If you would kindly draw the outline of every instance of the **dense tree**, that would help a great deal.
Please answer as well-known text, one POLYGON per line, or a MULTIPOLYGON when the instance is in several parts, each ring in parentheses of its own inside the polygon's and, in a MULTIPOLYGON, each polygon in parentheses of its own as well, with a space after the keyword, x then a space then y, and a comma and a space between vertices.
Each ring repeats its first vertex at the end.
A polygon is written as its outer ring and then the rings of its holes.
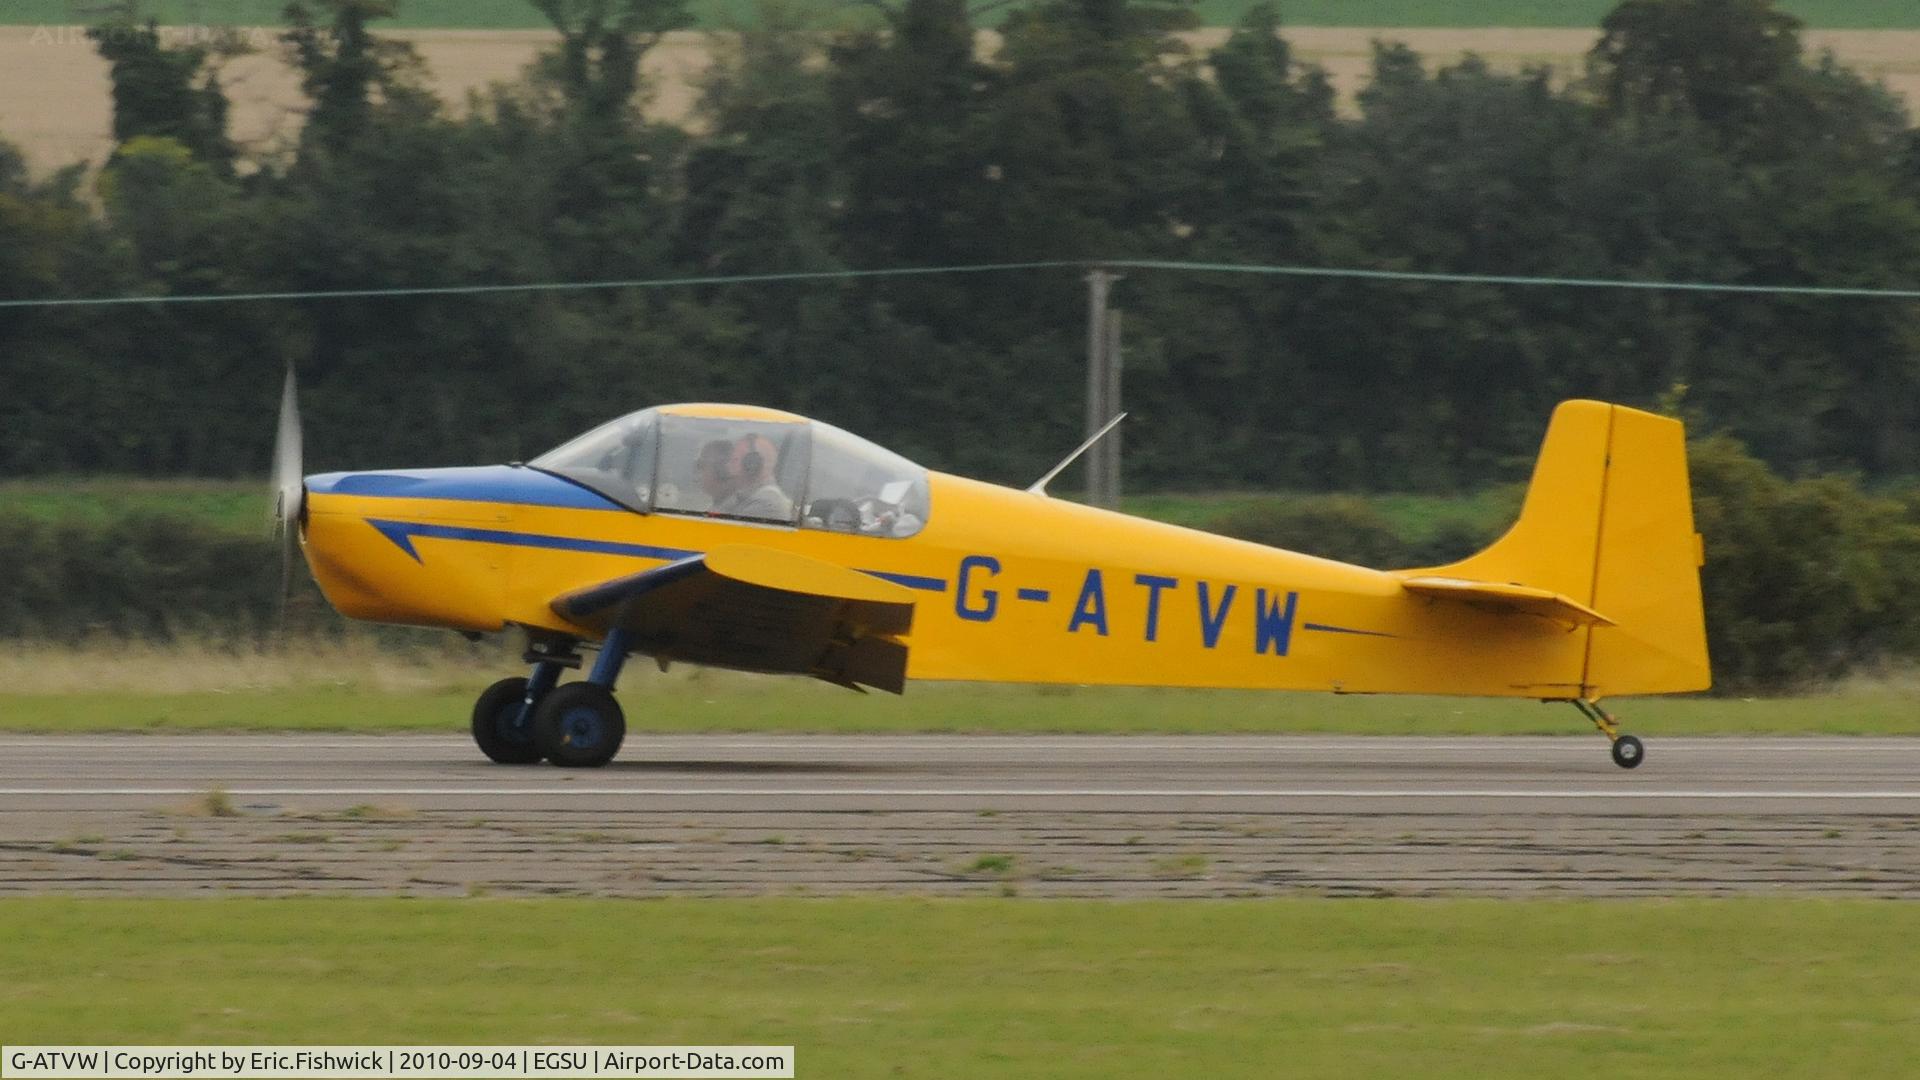
MULTIPOLYGON (((1665 126, 1696 132, 1726 166, 1711 209, 1723 225, 1697 249, 1718 252, 1720 280, 1775 284, 1888 284, 1908 277, 1920 242, 1920 208, 1902 170, 1911 140, 1904 108, 1882 88, 1841 67, 1828 55, 1808 61, 1801 38, 1802 23, 1763 0, 1625 0, 1603 23, 1603 36, 1590 55, 1589 74, 1607 119, 1636 136, 1665 126)), ((1853 463, 1879 472, 1920 470, 1920 450, 1913 433, 1920 411, 1909 406, 1920 392, 1912 349, 1920 328, 1911 307, 1775 300, 1714 303, 1697 307, 1702 316, 1683 349, 1693 358, 1688 378, 1710 415, 1734 424, 1762 453, 1775 460, 1853 463)))
POLYGON ((985 142, 991 127, 990 111, 1002 83, 997 69, 977 57, 972 20, 966 0, 908 0, 885 10, 885 28, 845 35, 828 53, 835 141, 830 150, 848 174, 840 229, 852 261, 863 266, 895 262, 933 266, 997 258, 996 239, 982 219, 992 189, 1004 174, 995 172, 985 142))
POLYGON ((173 138, 201 161, 227 172, 233 167, 236 151, 227 134, 228 102, 211 60, 234 54, 235 48, 198 44, 170 47, 162 46, 158 24, 151 19, 143 25, 124 18, 87 29, 100 55, 109 62, 114 106, 113 138, 121 145, 139 137, 173 138))
POLYGON ((994 210, 1008 237, 1008 254, 1034 258, 1099 258, 1111 251, 1146 256, 1165 252, 1186 219, 1202 149, 1194 143, 1185 86, 1199 77, 1177 32, 1196 25, 1189 0, 1046 0, 1015 11, 1004 24, 1001 55, 1005 83, 990 120, 987 169, 998 179, 994 210))
POLYGON ((783 9, 771 9, 769 21, 742 31, 706 76, 698 111, 708 134, 687 154, 677 258, 708 273, 736 274, 841 268, 834 239, 835 211, 846 197, 842 164, 825 133, 829 128, 826 80, 812 63, 815 56, 803 23, 791 22, 783 9))
POLYGON ((1736 142, 1758 137, 1780 119, 1784 97, 1801 64, 1800 32, 1804 24, 1798 18, 1774 8, 1771 0, 1625 0, 1601 21, 1602 38, 1590 54, 1590 72, 1609 111, 1621 116, 1682 114, 1698 120, 1708 129, 1736 142))
POLYGON ((583 121, 604 127, 618 127, 631 120, 636 96, 641 89, 639 67, 644 56, 667 33, 693 24, 684 0, 530 0, 562 36, 559 48, 541 59, 540 73, 557 84, 583 121))
POLYGON ((310 0, 292 0, 283 13, 289 28, 281 35, 291 63, 301 75, 302 87, 313 104, 302 132, 306 142, 336 153, 347 148, 372 125, 376 104, 410 107, 418 114, 433 110, 431 95, 423 88, 423 71, 417 54, 408 43, 375 35, 370 24, 396 14, 396 0, 310 0))
POLYGON ((1282 262, 1303 254, 1303 236, 1313 204, 1316 158, 1327 152, 1337 136, 1333 89, 1324 69, 1298 63, 1281 31, 1277 6, 1262 3, 1251 8, 1227 40, 1207 57, 1219 91, 1214 93, 1203 83, 1190 84, 1197 135, 1209 149, 1203 210, 1196 221, 1225 252, 1262 252, 1264 258, 1282 262))

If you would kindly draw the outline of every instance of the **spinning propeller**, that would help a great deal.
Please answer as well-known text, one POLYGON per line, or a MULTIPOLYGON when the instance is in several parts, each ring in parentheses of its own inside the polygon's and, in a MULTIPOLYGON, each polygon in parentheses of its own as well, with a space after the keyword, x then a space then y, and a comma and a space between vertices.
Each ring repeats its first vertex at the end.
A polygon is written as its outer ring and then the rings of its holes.
POLYGON ((304 502, 302 430, 298 408, 296 379, 293 367, 289 363, 283 388, 273 454, 270 520, 281 554, 280 620, 284 629, 286 609, 291 587, 291 568, 299 521, 304 502))

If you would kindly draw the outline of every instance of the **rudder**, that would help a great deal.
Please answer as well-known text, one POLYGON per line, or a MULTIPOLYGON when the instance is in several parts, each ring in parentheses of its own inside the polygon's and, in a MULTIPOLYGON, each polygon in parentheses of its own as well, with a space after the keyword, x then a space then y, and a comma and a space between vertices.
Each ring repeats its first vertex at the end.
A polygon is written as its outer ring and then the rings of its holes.
POLYGON ((1591 603, 1618 624, 1594 630, 1589 640, 1585 678, 1591 697, 1699 691, 1711 685, 1699 572, 1704 560, 1703 542, 1694 528, 1684 429, 1679 421, 1615 405, 1591 603))

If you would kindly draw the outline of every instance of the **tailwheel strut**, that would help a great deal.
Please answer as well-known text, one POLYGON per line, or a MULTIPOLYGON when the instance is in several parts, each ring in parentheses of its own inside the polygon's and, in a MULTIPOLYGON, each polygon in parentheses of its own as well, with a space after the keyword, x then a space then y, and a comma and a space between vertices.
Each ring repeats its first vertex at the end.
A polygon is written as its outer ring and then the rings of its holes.
POLYGON ((1586 699, 1573 699, 1573 704, 1603 734, 1610 740, 1612 758, 1615 764, 1624 769, 1633 769, 1641 764, 1645 756, 1644 746, 1637 737, 1621 732, 1618 720, 1599 705, 1597 701, 1586 699))

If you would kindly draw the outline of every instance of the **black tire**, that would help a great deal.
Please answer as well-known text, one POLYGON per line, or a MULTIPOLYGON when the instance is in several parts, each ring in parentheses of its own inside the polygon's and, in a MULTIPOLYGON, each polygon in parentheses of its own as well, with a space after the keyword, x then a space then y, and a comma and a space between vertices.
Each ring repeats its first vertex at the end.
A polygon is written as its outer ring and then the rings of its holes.
POLYGON ((528 679, 524 677, 512 677, 495 682, 480 695, 474 707, 471 730, 475 743, 486 756, 496 763, 514 765, 538 763, 543 757, 534 738, 532 722, 520 723, 528 679))
POLYGON ((1643 745, 1639 739, 1631 735, 1621 735, 1612 743, 1612 758, 1615 764, 1624 769, 1632 769, 1638 767, 1644 759, 1645 753, 1643 745))
POLYGON ((593 683, 575 682, 556 687, 535 709, 533 724, 535 741, 548 761, 557 766, 575 768, 603 766, 617 754, 624 739, 625 723, 623 711, 610 691, 593 683))

